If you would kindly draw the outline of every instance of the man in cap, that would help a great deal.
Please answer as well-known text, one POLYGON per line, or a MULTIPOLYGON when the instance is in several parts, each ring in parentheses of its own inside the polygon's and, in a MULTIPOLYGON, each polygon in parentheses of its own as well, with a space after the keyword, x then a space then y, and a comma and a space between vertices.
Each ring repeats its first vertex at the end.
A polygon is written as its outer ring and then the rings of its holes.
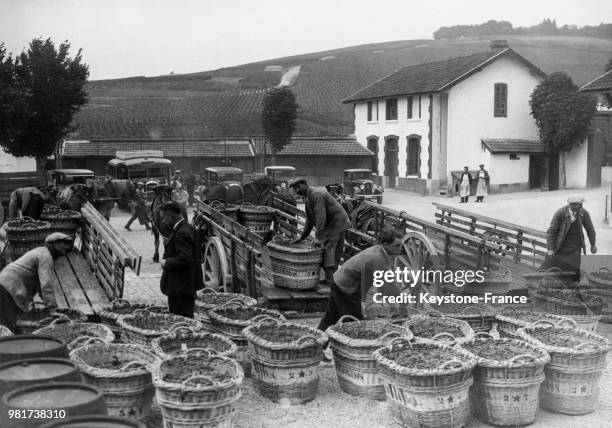
POLYGON ((131 201, 132 205, 132 216, 124 227, 126 230, 131 231, 130 227, 134 220, 138 219, 140 224, 144 225, 147 231, 151 229, 149 225, 149 219, 147 213, 146 203, 144 189, 144 183, 138 181, 134 199, 131 201))
POLYGON ((23 187, 15 190, 10 194, 9 207, 9 218, 13 219, 18 218, 20 213, 24 216, 30 217, 34 219, 39 219, 42 213, 44 206, 46 200, 52 199, 50 193, 50 189, 46 187, 40 189, 36 187, 23 187))
POLYGON ((15 261, 6 266, 0 273, 0 323, 17 334, 16 320, 19 313, 29 311, 33 303, 34 296, 39 293, 46 308, 53 309, 57 307, 55 292, 57 281, 54 269, 54 260, 71 250, 73 243, 72 238, 62 233, 56 232, 49 235, 45 240, 45 246, 32 249, 15 261))
POLYGON ((307 238, 314 227, 315 231, 315 244, 324 247, 323 267, 327 284, 330 289, 333 282, 333 274, 337 269, 341 259, 343 251, 345 231, 350 228, 350 221, 345 211, 335 198, 324 189, 310 187, 304 178, 296 178, 290 182, 290 188, 294 188, 297 194, 303 197, 305 201, 306 221, 303 232, 299 238, 292 242, 297 243, 307 238))
POLYGON ((596 233, 588 211, 583 208, 584 197, 580 196, 569 196, 567 205, 557 210, 553 216, 550 226, 547 231, 547 256, 541 268, 559 267, 563 270, 575 271, 575 281, 580 281, 580 265, 581 251, 586 255, 586 244, 582 229, 585 229, 591 245, 590 249, 592 254, 597 253, 596 238, 596 233))

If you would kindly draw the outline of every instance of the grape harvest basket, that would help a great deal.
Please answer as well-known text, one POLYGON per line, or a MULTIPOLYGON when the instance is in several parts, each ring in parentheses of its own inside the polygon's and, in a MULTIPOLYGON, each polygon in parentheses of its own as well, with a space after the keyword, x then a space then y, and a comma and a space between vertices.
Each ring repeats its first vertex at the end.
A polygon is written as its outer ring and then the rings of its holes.
POLYGON ((152 342, 152 351, 161 358, 166 358, 179 355, 192 349, 205 350, 215 355, 236 359, 237 347, 228 337, 222 335, 208 332, 202 333, 196 333, 186 326, 180 327, 175 328, 173 333, 156 338, 152 342))
POLYGON ((267 245, 271 262, 272 272, 274 284, 278 287, 295 290, 308 290, 316 287, 319 280, 319 276, 323 255, 324 248, 314 247, 304 241, 300 244, 291 245, 288 240, 282 240, 277 236, 270 242, 267 245))
POLYGON ((253 205, 249 203, 243 203, 238 210, 238 218, 240 223, 252 231, 263 236, 269 234, 276 211, 274 208, 267 206, 263 206, 253 205))
POLYGON ((512 426, 522 426, 534 422, 539 408, 539 389, 545 378, 544 367, 550 360, 549 354, 544 350, 520 340, 510 339, 495 339, 487 333, 477 333, 473 341, 461 344, 461 348, 467 355, 477 359, 477 365, 473 372, 474 382, 470 390, 470 399, 472 411, 478 419, 493 425, 512 426))
POLYGON ((238 220, 238 213, 240 206, 232 204, 227 204, 216 200, 210 201, 210 206, 221 213, 233 220, 238 220))
POLYGON ((122 336, 125 342, 146 346, 150 346, 153 339, 160 337, 180 326, 185 326, 189 327, 195 331, 200 331, 205 330, 204 325, 198 321, 188 318, 171 314, 159 314, 140 309, 135 311, 130 315, 125 315, 119 318, 118 323, 122 330, 122 336))
POLYGON ((448 428, 458 428, 464 426, 469 415, 469 388, 473 382, 472 371, 476 364, 476 360, 450 346, 432 342, 412 343, 400 338, 395 338, 390 345, 381 348, 373 353, 382 380, 392 416, 401 426, 448 428))
POLYGON ((601 267, 596 271, 586 274, 588 282, 590 288, 594 290, 609 290, 612 286, 612 270, 606 267, 601 267))
POLYGON ((21 334, 32 334, 34 331, 46 326, 58 318, 68 319, 77 322, 87 322, 87 316, 80 311, 72 309, 63 309, 54 311, 44 307, 35 307, 39 304, 35 304, 33 311, 18 313, 16 324, 21 334))
POLYGON ((235 403, 241 396, 241 385, 244 377, 241 366, 234 360, 194 349, 183 354, 158 361, 155 365, 153 371, 153 380, 156 390, 156 400, 160 406, 165 428, 213 427, 220 428, 232 427, 236 412, 235 403))
POLYGON ((51 232, 51 226, 50 222, 34 220, 28 216, 22 218, 8 221, 6 227, 8 244, 11 251, 11 256, 15 259, 20 257, 29 251, 40 246, 44 246, 44 242, 46 238, 51 232))
POLYGON ((252 376, 261 395, 275 402, 283 402, 291 404, 301 404, 311 401, 315 398, 319 381, 319 364, 323 357, 323 347, 327 340, 326 334, 317 329, 305 325, 282 322, 272 318, 268 318, 246 328, 244 332, 252 357, 252 376))
POLYGON ((608 342, 605 338, 586 331, 559 326, 549 323, 540 322, 536 325, 519 329, 518 334, 524 340, 550 353, 551 361, 545 368, 546 379, 540 390, 540 402, 543 408, 552 412, 574 415, 584 414, 592 412, 599 402, 600 386, 600 379, 606 364, 606 357, 610 349, 608 342))
POLYGON ((285 317, 277 311, 269 310, 256 307, 247 307, 241 302, 234 301, 223 306, 217 307, 209 311, 209 315, 212 325, 216 330, 230 338, 237 345, 236 360, 242 365, 245 376, 250 376, 251 372, 251 360, 247 340, 243 334, 243 330, 247 327, 264 319, 270 318, 284 321, 285 317))
POLYGON ((372 355, 375 350, 388 344, 393 338, 400 337, 410 340, 414 337, 407 328, 385 321, 374 320, 370 321, 360 321, 349 315, 345 315, 334 325, 329 327, 326 332, 330 340, 330 346, 333 352, 334 360, 339 386, 343 391, 356 396, 363 396, 379 400, 385 400, 385 394, 384 387, 379 378, 375 360, 372 355))
POLYGON ((55 318, 48 326, 35 330, 32 334, 50 336, 57 338, 67 345, 68 349, 71 350, 82 345, 84 339, 95 337, 99 339, 103 342, 109 344, 115 341, 115 336, 111 330, 106 326, 102 324, 89 322, 75 322, 69 319, 63 318, 55 318))
POLYGON ((70 356, 84 376, 85 382, 98 388, 103 392, 108 409, 110 415, 131 417, 138 419, 145 417, 150 413, 154 392, 151 373, 154 365, 158 359, 155 354, 143 346, 130 344, 89 344, 71 351, 70 356))
POLYGON ((208 287, 198 291, 195 303, 195 314, 198 320, 204 323, 211 323, 208 315, 208 311, 216 307, 235 301, 242 302, 246 306, 257 306, 257 300, 253 298, 240 294, 234 293, 222 293, 208 287))
POLYGON ((119 318, 124 315, 129 315, 138 309, 145 309, 150 312, 159 313, 167 313, 167 307, 149 305, 140 303, 132 303, 127 300, 119 298, 114 300, 108 305, 98 312, 101 322, 109 327, 113 332, 119 341, 121 337, 122 330, 118 322, 119 318))
POLYGON ((473 339, 475 333, 468 323, 462 320, 452 318, 444 316, 442 317, 433 317, 425 315, 416 315, 409 319, 404 326, 411 330, 415 338, 419 341, 423 340, 428 341, 439 341, 450 342, 450 344, 464 343, 473 339))
POLYGON ((475 333, 480 332, 488 332, 493 328, 493 324, 495 320, 495 313, 492 308, 484 306, 463 306, 460 308, 445 307, 441 306, 439 311, 430 309, 421 315, 447 317, 464 321, 470 326, 475 333))
POLYGON ((80 213, 76 211, 66 210, 58 210, 56 211, 44 211, 41 216, 41 220, 46 221, 50 223, 51 232, 60 232, 72 237, 74 239, 76 234, 76 230, 81 227, 82 217, 80 213))
POLYGON ((504 309, 496 317, 498 325, 497 328, 500 334, 508 338, 518 338, 517 332, 519 328, 531 326, 536 322, 542 320, 553 322, 555 324, 562 325, 566 324, 571 327, 577 327, 576 321, 568 317, 540 312, 528 311, 518 311, 509 307, 504 309))

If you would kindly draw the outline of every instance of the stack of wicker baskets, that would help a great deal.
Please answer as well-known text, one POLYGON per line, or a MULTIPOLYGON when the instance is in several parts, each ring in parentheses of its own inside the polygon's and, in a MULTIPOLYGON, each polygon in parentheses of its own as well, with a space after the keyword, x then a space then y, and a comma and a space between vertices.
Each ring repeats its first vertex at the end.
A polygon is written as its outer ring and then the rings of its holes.
POLYGON ((165 428, 216 427, 222 428, 233 426, 233 420, 236 414, 235 403, 241 396, 241 386, 244 376, 240 365, 235 361, 229 358, 214 355, 198 350, 191 350, 181 355, 158 361, 153 370, 153 380, 156 390, 156 399, 161 409, 165 428))
POLYGON ((334 325, 329 327, 326 332, 330 339, 330 346, 333 352, 336 371, 340 388, 351 395, 363 396, 378 400, 385 400, 385 393, 383 385, 380 381, 375 361, 372 354, 375 350, 387 344, 392 338, 403 337, 410 341, 413 337, 411 331, 405 328, 385 321, 360 321, 349 315, 345 315, 334 325), (344 322, 352 319, 353 322, 344 322))
POLYGON ((76 234, 76 230, 81 226, 82 218, 81 214, 77 211, 63 210, 58 209, 56 210, 47 210, 42 212, 41 220, 49 222, 51 226, 51 232, 60 232, 69 235, 74 239, 76 234))
POLYGON ((161 358, 166 358, 183 354, 183 353, 192 349, 206 350, 216 355, 236 359, 237 347, 231 340, 224 336, 219 334, 204 332, 206 333, 197 333, 187 327, 178 327, 170 334, 157 338, 152 341, 152 351, 161 358))
POLYGON ((167 334, 179 326, 185 326, 189 327, 195 331, 200 331, 205 330, 204 325, 196 320, 176 315, 150 312, 148 310, 138 309, 130 315, 125 315, 119 318, 118 323, 122 331, 122 338, 125 342, 145 346, 151 346, 153 340, 167 334))
POLYGON ((51 336, 61 340, 71 350, 82 345, 83 340, 93 337, 101 340, 102 342, 110 344, 116 339, 110 328, 102 324, 87 322, 73 322, 71 319, 57 318, 47 326, 36 330, 33 334, 51 336))
POLYGON ((115 299, 108 305, 102 308, 102 310, 98 312, 101 322, 109 327, 115 335, 117 340, 121 340, 121 336, 122 330, 119 325, 118 321, 121 316, 131 314, 138 309, 145 309, 150 312, 161 313, 167 313, 167 307, 158 306, 154 306, 138 303, 132 303, 124 299, 115 299))
POLYGON ((230 338, 237 346, 236 360, 242 365, 245 375, 249 376, 251 372, 251 360, 248 350, 248 342, 243 334, 243 330, 247 327, 264 319, 270 318, 282 320, 285 320, 284 316, 276 311, 255 307, 248 307, 242 302, 234 301, 222 306, 214 308, 208 312, 212 325, 216 330, 230 338))
POLYGON ((150 413, 154 392, 152 381, 151 372, 157 358, 151 351, 142 346, 127 344, 94 344, 81 347, 74 350, 70 353, 71 360, 75 362, 84 376, 85 381, 101 390, 104 394, 109 414, 117 416, 125 416, 138 419, 146 417, 150 413))
POLYGON ((12 220, 8 222, 6 227, 8 244, 11 252, 10 254, 13 259, 19 258, 27 252, 33 249, 44 245, 44 241, 51 231, 51 223, 44 221, 38 221, 28 217, 12 220))
POLYGON ((477 418, 489 424, 507 426, 522 426, 534 422, 539 406, 538 392, 544 379, 544 367, 550 360, 548 353, 521 340, 507 339, 495 339, 486 333, 477 333, 475 339, 460 346, 466 350, 466 355, 477 360, 477 365, 473 372, 474 378, 474 383, 470 390, 470 400, 472 410, 477 418))
POLYGON ((252 355, 252 372, 255 383, 261 395, 275 402, 281 402, 291 404, 301 404, 311 401, 315 398, 319 381, 319 364, 323 358, 323 347, 327 340, 327 336, 319 330, 305 325, 281 322, 276 319, 269 318, 244 329, 244 335, 248 341, 248 345, 252 355))
POLYGON ((519 328, 518 333, 521 338, 537 347, 546 351, 550 354, 551 360, 545 367, 546 378, 540 390, 540 402, 543 408, 552 412, 574 415, 584 414, 592 412, 599 402, 600 380, 606 365, 606 357, 610 349, 608 342, 605 338, 583 330, 553 325, 549 326, 534 326, 519 328))
POLYGON ((321 265, 323 254, 323 248, 317 248, 305 243, 304 244, 290 245, 288 241, 282 241, 279 237, 275 237, 272 242, 267 244, 271 261, 273 278, 274 284, 279 287, 295 290, 303 290, 315 288, 318 284, 321 265))
POLYGON ((467 322, 453 318, 445 317, 432 317, 424 315, 415 315, 403 325, 410 330, 418 341, 440 341, 447 342, 451 344, 459 344, 467 342, 473 339, 474 335, 474 331, 467 322))
POLYGON ((241 224, 248 228, 250 230, 266 238, 271 232, 271 227, 276 211, 274 208, 267 206, 255 206, 248 203, 244 203, 239 207, 238 214, 238 218, 241 224))
POLYGON ((243 302, 247 306, 251 307, 257 305, 257 300, 241 294, 233 293, 222 293, 210 288, 205 288, 198 291, 195 303, 195 318, 205 324, 211 324, 207 312, 214 308, 234 301, 243 302))
POLYGON ((400 338, 393 340, 391 345, 378 349, 374 355, 385 390, 392 416, 401 426, 448 428, 459 428, 464 426, 469 415, 469 387, 473 384, 472 371, 476 364, 475 360, 451 347, 433 342, 412 343, 400 338))
POLYGON ((586 276, 589 285, 589 289, 596 295, 600 296, 604 301, 606 305, 602 310, 602 320, 609 323, 612 323, 612 270, 603 266, 596 271, 587 274, 586 276))
POLYGON ((39 329, 48 325, 56 319, 59 318, 80 322, 87 322, 87 316, 80 311, 72 309, 57 311, 53 311, 45 307, 37 308, 35 303, 35 308, 31 311, 18 314, 16 325, 21 334, 32 334, 34 331, 39 329))

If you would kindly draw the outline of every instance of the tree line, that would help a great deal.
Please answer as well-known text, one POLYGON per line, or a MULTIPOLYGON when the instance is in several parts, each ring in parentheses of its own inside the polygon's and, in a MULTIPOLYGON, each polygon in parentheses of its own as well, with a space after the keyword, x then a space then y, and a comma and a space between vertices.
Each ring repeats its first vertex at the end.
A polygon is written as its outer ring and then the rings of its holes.
POLYGON ((502 21, 490 20, 482 24, 470 25, 458 25, 447 27, 441 27, 433 33, 434 39, 454 39, 462 37, 470 37, 509 34, 507 35, 550 35, 591 37, 602 38, 612 38, 612 24, 606 23, 602 23, 597 26, 588 26, 579 27, 576 25, 568 25, 558 26, 555 19, 546 18, 538 24, 528 27, 515 27, 508 21, 502 21))

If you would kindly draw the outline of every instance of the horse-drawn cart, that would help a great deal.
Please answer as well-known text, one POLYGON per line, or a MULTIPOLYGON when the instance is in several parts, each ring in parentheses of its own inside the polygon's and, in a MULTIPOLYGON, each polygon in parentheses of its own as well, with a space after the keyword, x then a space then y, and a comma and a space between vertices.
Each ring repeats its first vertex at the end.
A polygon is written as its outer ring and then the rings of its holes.
MULTIPOLYGON (((482 271, 484 280, 481 284, 463 289, 455 284, 442 284, 438 281, 419 280, 416 286, 401 291, 412 292, 418 290, 437 295, 454 292, 480 294, 488 291, 499 294, 524 287, 522 275, 529 270, 536 270, 535 266, 530 268, 525 262, 527 255, 517 261, 512 251, 500 251, 500 239, 463 230, 446 221, 438 223, 423 220, 406 213, 366 201, 359 201, 361 208, 367 208, 370 216, 367 228, 355 226, 347 231, 343 260, 378 242, 383 227, 391 226, 405 233, 401 256, 396 258, 395 267, 406 268, 413 271, 432 270, 449 271, 455 273, 459 271, 482 271)), ((202 230, 203 242, 202 260, 206 286, 245 294, 265 300, 269 306, 283 310, 318 311, 324 308, 326 297, 314 291, 297 291, 280 288, 274 284, 266 237, 251 231, 223 213, 223 209, 198 200, 193 223, 202 230)), ((305 224, 305 213, 297 208, 275 199, 272 205, 276 210, 272 234, 290 238, 298 235, 305 224)))

